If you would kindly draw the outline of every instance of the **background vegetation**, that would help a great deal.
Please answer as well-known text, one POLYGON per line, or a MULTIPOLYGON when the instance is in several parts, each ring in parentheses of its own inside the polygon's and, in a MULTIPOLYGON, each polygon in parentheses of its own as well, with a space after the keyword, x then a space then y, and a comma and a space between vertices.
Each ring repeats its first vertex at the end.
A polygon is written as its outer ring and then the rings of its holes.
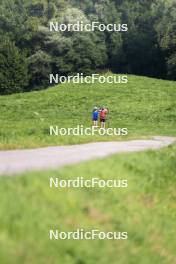
POLYGON ((0 7, 0 95, 46 88, 49 83, 48 79, 49 73, 57 73, 60 75, 67 75, 82 71, 85 75, 97 71, 109 69, 116 73, 125 73, 150 76, 159 78, 176 80, 176 4, 174 0, 96 0, 1 0, 0 7), (52 20, 61 23, 74 23, 78 21, 88 22, 95 21, 102 23, 127 23, 129 28, 128 33, 100 32, 69 32, 57 33, 49 32, 49 22, 52 20))

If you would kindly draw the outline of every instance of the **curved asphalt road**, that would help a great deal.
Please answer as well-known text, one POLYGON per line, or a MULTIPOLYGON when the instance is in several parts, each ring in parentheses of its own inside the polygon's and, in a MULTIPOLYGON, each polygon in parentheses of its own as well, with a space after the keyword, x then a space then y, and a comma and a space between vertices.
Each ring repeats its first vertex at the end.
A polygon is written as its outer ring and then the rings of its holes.
POLYGON ((0 151, 0 176, 13 175, 27 171, 32 170, 39 170, 57 168, 69 164, 73 164, 84 161, 92 159, 104 157, 111 154, 117 153, 128 152, 141 151, 149 149, 158 149, 169 145, 173 143, 176 139, 172 137, 158 137, 153 138, 149 140, 133 140, 129 141, 109 142, 101 142, 70 146, 66 146, 48 147, 35 149, 23 150, 0 151))

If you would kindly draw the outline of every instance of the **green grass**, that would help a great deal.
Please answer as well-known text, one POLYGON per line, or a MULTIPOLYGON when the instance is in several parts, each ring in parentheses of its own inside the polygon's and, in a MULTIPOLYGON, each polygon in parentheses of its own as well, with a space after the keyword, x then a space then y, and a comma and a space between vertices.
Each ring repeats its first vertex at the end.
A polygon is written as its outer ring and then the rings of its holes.
POLYGON ((91 113, 93 106, 100 106, 105 105, 110 108, 110 112, 108 124, 109 127, 127 127, 129 132, 128 136, 122 139, 132 138, 147 137, 154 135, 176 135, 176 82, 166 81, 143 77, 129 76, 129 80, 128 84, 100 84, 98 83, 90 85, 84 84, 66 84, 57 86, 44 91, 21 94, 16 94, 9 96, 0 96, 0 149, 29 148, 34 148, 39 146, 72 144, 88 142, 94 141, 121 140, 123 137, 103 137, 97 136, 93 137, 87 136, 67 136, 62 137, 58 136, 49 136, 49 125, 56 125, 63 127, 76 127, 78 124, 86 126, 91 126, 91 113))
POLYGON ((176 224, 176 195, 175 191, 176 181, 176 145, 157 151, 148 151, 139 153, 116 155, 103 159, 88 162, 74 166, 66 167, 60 170, 51 171, 26 173, 21 176, 13 177, 0 177, 0 184, 0 263, 7 264, 42 264, 46 263, 82 264, 106 263, 117 264, 171 264, 176 263, 176 240, 175 236, 176 224), (66 240, 50 241, 48 235, 49 229, 57 229, 67 231, 83 228, 87 230, 94 229, 105 231, 127 231, 129 236, 127 241, 80 241, 66 240), (104 179, 127 179, 129 187, 125 189, 85 189, 49 189, 49 180, 50 176, 62 179, 73 179, 79 176, 86 179, 96 177, 104 179))

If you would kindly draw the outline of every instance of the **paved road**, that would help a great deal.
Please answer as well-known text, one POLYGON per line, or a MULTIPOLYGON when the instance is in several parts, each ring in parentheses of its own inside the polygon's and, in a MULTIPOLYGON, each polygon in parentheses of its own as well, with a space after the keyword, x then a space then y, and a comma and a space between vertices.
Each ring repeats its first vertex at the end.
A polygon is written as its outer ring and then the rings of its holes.
POLYGON ((151 140, 136 140, 116 142, 101 142, 69 146, 63 146, 39 148, 37 149, 22 150, 0 151, 0 176, 10 175, 14 175, 25 171, 34 170, 48 169, 57 168, 69 164, 73 164, 84 161, 92 159, 104 157, 111 154, 115 153, 130 152, 141 151, 149 149, 156 149, 164 147, 169 145, 173 143, 176 139, 171 137, 158 137, 160 136, 152 138, 151 140))

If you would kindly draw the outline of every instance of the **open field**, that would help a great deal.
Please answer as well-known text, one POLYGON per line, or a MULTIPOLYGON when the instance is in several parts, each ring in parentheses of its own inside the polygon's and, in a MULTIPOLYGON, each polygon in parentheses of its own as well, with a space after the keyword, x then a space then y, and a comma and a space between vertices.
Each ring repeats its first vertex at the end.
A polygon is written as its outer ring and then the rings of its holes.
POLYGON ((158 135, 176 136, 176 86, 175 82, 159 80, 145 77, 129 76, 128 84, 100 84, 98 83, 90 85, 84 84, 64 84, 42 91, 4 96, 0 96, 0 112, 3 113, 0 117, 0 149, 33 148, 43 146, 76 144, 96 141, 123 140, 131 138, 143 138, 158 135), (110 108, 110 114, 107 124, 109 127, 124 128, 128 128, 128 136, 119 137, 115 136, 49 136, 49 125, 56 125, 63 127, 75 127, 78 125, 91 126, 91 116, 92 106, 100 106, 104 105, 110 108))
POLYGON ((110 157, 64 168, 60 170, 28 173, 21 176, 0 178, 0 199, 1 203, 0 218, 0 262, 4 264, 8 263, 20 264, 27 263, 40 264, 46 263, 83 264, 106 263, 133 264, 147 264, 151 263, 160 264, 170 264, 176 262, 176 242, 175 237, 176 223, 175 196, 176 173, 176 144, 157 151, 147 151, 139 153, 115 155, 110 157), (86 230, 97 229, 104 231, 127 231, 129 238, 125 241, 103 241, 99 240, 91 241, 72 240, 50 241, 48 231, 57 228, 63 231, 72 231, 82 227, 86 230), (91 189, 87 188, 79 189, 49 189, 49 177, 58 177, 62 179, 73 179, 77 177, 82 177, 89 179, 96 177, 103 179, 128 179, 128 188, 119 189, 103 188, 91 189))

